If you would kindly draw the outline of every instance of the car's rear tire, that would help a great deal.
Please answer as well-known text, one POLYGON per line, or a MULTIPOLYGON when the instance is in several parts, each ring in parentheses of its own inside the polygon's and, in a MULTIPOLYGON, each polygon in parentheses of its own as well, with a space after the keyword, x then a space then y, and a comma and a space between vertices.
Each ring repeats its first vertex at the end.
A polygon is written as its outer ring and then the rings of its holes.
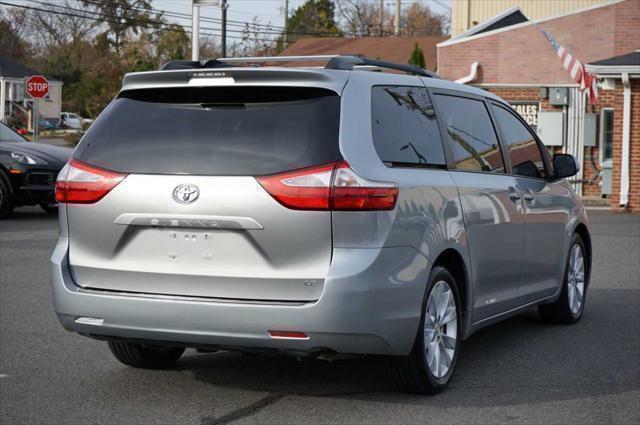
POLYGON ((569 254, 565 268, 565 272, 561 294, 557 301, 553 303, 541 305, 538 307, 540 315, 544 320, 555 323, 570 324, 578 322, 581 318, 583 314, 586 298, 590 270, 586 248, 583 240, 579 234, 574 234, 569 250, 569 254))
POLYGON ((55 214, 58 212, 58 208, 57 204, 53 203, 53 204, 44 203, 40 203, 39 205, 43 211, 44 211, 48 214, 55 214))
POLYGON ((412 351, 408 356, 397 357, 392 359, 391 372, 392 378, 397 387, 403 391, 418 394, 435 394, 445 389, 452 378, 460 349, 461 331, 461 312, 458 288, 455 279, 445 267, 435 266, 430 274, 422 305, 422 316, 412 351))
POLYGON ((171 368, 181 356, 186 349, 183 347, 171 347, 155 346, 123 342, 108 342, 109 348, 112 353, 117 360, 126 365, 137 368, 152 369, 164 369, 171 368))
POLYGON ((11 192, 4 179, 0 174, 0 219, 8 218, 12 214, 14 207, 13 198, 11 192))

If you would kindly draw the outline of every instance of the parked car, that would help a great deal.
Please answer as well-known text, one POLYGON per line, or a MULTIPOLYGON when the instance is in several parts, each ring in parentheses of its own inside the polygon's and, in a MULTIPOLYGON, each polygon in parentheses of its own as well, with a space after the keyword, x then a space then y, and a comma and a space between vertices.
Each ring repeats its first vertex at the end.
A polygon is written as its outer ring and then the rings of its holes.
POLYGON ((577 163, 569 154, 550 155, 527 124, 501 98, 480 89, 445 81, 420 68, 355 57, 336 56, 324 68, 268 68, 216 67, 220 62, 171 62, 163 71, 126 74, 121 92, 97 119, 58 178, 56 192, 60 207, 60 237, 52 257, 54 302, 60 322, 68 330, 106 341, 113 355, 125 365, 144 368, 171 367, 187 348, 292 354, 299 357, 330 357, 340 354, 390 355, 392 376, 400 388, 413 393, 437 393, 451 381, 464 339, 481 328, 537 306, 544 320, 575 323, 583 314, 591 264, 591 245, 585 209, 565 179, 577 173, 577 163), (357 69, 358 64, 410 73, 405 75, 357 69))
POLYGON ((82 129, 82 118, 78 115, 74 113, 68 112, 62 112, 60 116, 60 127, 68 129, 82 129))
POLYGON ((51 120, 42 118, 44 119, 39 119, 39 129, 40 131, 45 130, 55 130, 56 126, 51 120))
POLYGON ((53 213, 57 211, 57 204, 54 198, 54 185, 58 173, 69 159, 72 152, 71 148, 53 146, 41 143, 34 143, 28 141, 5 125, 0 122, 0 219, 8 217, 16 206, 40 205, 42 209, 48 213, 53 213))

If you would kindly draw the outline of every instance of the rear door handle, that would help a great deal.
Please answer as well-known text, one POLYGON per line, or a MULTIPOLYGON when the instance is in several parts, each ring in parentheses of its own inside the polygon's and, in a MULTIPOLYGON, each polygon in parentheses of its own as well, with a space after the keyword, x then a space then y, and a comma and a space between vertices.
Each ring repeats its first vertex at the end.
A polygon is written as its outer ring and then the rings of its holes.
POLYGON ((509 187, 508 190, 508 195, 510 200, 515 203, 516 202, 517 202, 521 199, 522 195, 520 191, 513 187, 509 187))

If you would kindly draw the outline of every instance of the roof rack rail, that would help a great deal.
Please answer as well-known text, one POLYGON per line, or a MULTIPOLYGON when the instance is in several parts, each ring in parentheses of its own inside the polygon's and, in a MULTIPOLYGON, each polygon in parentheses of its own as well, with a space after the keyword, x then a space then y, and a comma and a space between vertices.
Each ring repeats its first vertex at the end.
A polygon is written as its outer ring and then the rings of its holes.
POLYGON ((414 65, 405 64, 401 64, 358 56, 336 56, 330 60, 325 67, 327 69, 354 70, 354 67, 363 66, 370 66, 385 69, 391 69, 401 71, 412 74, 433 78, 441 78, 440 76, 432 72, 414 65))
POLYGON ((414 65, 402 64, 374 59, 370 59, 359 55, 315 55, 311 56, 288 56, 256 57, 221 58, 209 60, 205 62, 196 61, 180 60, 171 61, 161 67, 161 70, 192 69, 211 68, 225 68, 235 66, 232 64, 249 63, 281 62, 326 61, 325 69, 344 70, 353 70, 357 67, 374 67, 378 69, 390 69, 431 78, 441 78, 437 74, 414 65))

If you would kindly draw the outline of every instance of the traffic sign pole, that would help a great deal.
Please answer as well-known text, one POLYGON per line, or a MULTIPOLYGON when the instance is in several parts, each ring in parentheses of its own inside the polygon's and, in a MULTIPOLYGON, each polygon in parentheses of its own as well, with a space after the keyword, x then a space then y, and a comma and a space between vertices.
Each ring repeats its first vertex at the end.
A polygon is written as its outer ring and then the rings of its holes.
POLYGON ((33 103, 34 101, 33 108, 33 142, 37 142, 38 140, 38 99, 34 97, 33 103))
POLYGON ((40 75, 35 75, 25 79, 25 87, 27 94, 33 98, 33 106, 32 110, 33 118, 33 142, 37 141, 38 137, 38 99, 43 98, 49 93, 49 84, 45 77, 40 75))

